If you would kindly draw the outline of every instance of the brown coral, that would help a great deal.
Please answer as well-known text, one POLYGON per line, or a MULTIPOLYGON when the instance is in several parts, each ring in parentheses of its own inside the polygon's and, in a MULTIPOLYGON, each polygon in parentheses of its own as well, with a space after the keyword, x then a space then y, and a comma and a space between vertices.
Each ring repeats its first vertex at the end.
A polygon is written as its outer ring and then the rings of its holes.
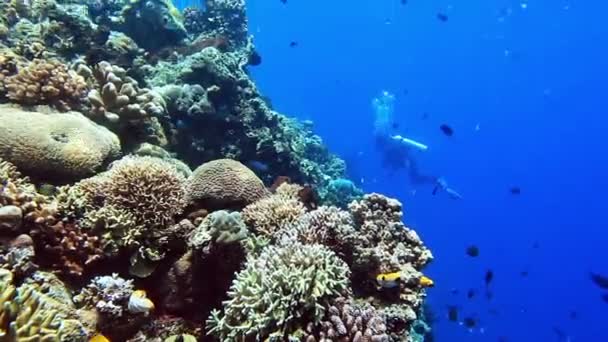
POLYGON ((275 194, 269 197, 264 198, 245 207, 242 212, 242 217, 245 223, 257 233, 275 239, 279 238, 284 229, 291 224, 295 223, 301 216, 305 214, 306 210, 303 204, 298 199, 283 196, 275 194))
POLYGON ((382 314, 369 304, 358 304, 349 299, 342 297, 334 299, 326 311, 325 317, 321 323, 317 325, 310 323, 307 327, 305 342, 328 342, 333 341, 338 342, 361 341, 387 342, 390 340, 388 335, 386 322, 382 314))
POLYGON ((7 97, 13 101, 27 105, 46 104, 52 105, 61 110, 65 111, 80 107, 88 89, 84 79, 58 60, 46 59, 35 59, 26 66, 18 70, 17 74, 4 78, 4 87, 7 91, 7 97))
POLYGON ((321 244, 328 247, 344 260, 350 264, 354 247, 356 231, 354 227, 354 223, 350 213, 335 207, 322 206, 315 210, 304 214, 295 222, 284 229, 285 237, 297 240, 305 244, 321 244))
POLYGON ((0 184, 4 184, 0 188, 0 209, 3 213, 0 218, 0 227, 14 231, 19 230, 24 225, 32 225, 50 223, 55 223, 56 210, 55 206, 44 196, 37 193, 34 186, 27 177, 23 177, 13 164, 4 161, 0 157, 0 184))
POLYGON ((166 111, 166 105, 163 98, 158 94, 146 88, 140 88, 137 81, 126 75, 126 70, 120 67, 112 65, 108 62, 102 61, 93 68, 92 73, 96 81, 96 85, 88 94, 88 98, 93 107, 92 113, 98 117, 102 117, 111 122, 115 123, 122 122, 123 124, 132 121, 141 121, 154 116, 158 117, 163 115, 166 111))
POLYGON ((41 225, 36 228, 31 230, 30 234, 36 243, 36 250, 40 252, 37 256, 37 262, 42 266, 48 266, 60 271, 67 276, 75 278, 82 276, 87 269, 104 258, 104 253, 101 247, 102 243, 98 237, 85 231, 73 223, 59 222, 53 225, 41 225))
POLYGON ((254 202, 268 195, 268 192, 263 183, 249 168, 237 161, 230 159, 218 159, 203 164, 194 170, 188 181, 188 190, 189 202, 193 204, 197 204, 207 208, 219 208, 242 207, 254 202))
POLYGON ((21 171, 29 176, 35 177, 47 180, 72 180, 86 177, 93 174, 111 160, 120 154, 120 143, 117 136, 106 129, 97 125, 79 113, 73 112, 62 114, 45 114, 37 112, 29 112, 19 109, 6 106, 0 106, 0 157, 12 163, 21 171))
POLYGON ((369 267, 373 274, 399 271, 404 264, 412 264, 418 271, 431 261, 433 257, 430 251, 421 241, 416 232, 406 227, 402 221, 402 207, 400 201, 375 193, 364 195, 362 200, 350 202, 349 208, 354 218, 359 233, 357 237, 357 254, 360 261, 359 266, 369 267))
POLYGON ((134 215, 136 223, 152 228, 165 228, 174 222, 174 217, 182 211, 185 205, 185 179, 173 165, 161 159, 150 157, 125 157, 113 165, 109 172, 106 191, 107 195, 107 204, 126 210, 134 215))

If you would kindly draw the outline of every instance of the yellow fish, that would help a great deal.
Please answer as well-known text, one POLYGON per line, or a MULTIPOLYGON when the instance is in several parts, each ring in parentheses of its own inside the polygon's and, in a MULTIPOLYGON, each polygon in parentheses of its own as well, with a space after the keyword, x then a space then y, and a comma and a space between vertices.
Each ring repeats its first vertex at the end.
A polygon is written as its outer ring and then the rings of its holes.
POLYGON ((392 288, 398 286, 400 281, 401 281, 401 272, 392 272, 390 273, 383 273, 376 276, 376 281, 379 287, 384 288, 392 288))
POLYGON ((425 287, 433 287, 434 285, 434 281, 431 279, 425 276, 421 276, 419 280, 419 282, 420 286, 425 287))
POLYGON ((110 340, 103 335, 99 333, 97 333, 88 341, 91 342, 110 342, 110 340))
POLYGON ((154 304, 151 300, 147 298, 147 293, 143 290, 135 290, 131 295, 129 299, 128 306, 128 310, 133 313, 143 313, 146 315, 155 308, 154 304))

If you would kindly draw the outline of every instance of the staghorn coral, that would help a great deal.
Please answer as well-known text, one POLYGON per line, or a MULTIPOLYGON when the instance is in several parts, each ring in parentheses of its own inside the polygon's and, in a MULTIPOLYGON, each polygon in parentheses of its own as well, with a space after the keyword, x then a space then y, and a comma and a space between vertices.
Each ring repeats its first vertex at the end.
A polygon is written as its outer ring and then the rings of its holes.
POLYGON ((124 209, 117 208, 111 205, 106 205, 98 209, 88 211, 80 222, 82 227, 101 238, 101 247, 106 255, 112 256, 118 255, 121 250, 128 249, 138 245, 138 240, 141 239, 143 227, 137 224, 134 215, 128 211, 124 209))
POLYGON ((209 243, 228 244, 240 241, 247 238, 248 232, 247 228, 243 221, 239 212, 234 212, 230 213, 224 210, 220 210, 212 213, 205 217, 202 223, 193 231, 189 239, 188 245, 193 249, 198 250, 202 249, 204 245, 209 243))
POLYGON ((13 284, 13 276, 11 272, 0 268, 0 300, 3 304, 0 308, 0 339, 8 341, 27 341, 31 340, 50 341, 81 341, 85 339, 88 333, 75 315, 71 303, 59 301, 41 292, 39 286, 35 284, 24 284, 18 287, 13 284))
POLYGON ((28 105, 45 104, 51 105, 62 111, 66 111, 80 108, 87 93, 87 85, 84 79, 58 60, 48 59, 35 59, 24 67, 19 67, 17 73, 11 76, 4 77, 2 88, 6 89, 6 96, 13 101, 19 103, 28 105))
POLYGON ((194 170, 188 181, 187 189, 188 197, 188 201, 192 204, 200 205, 205 208, 218 208, 241 207, 254 202, 266 196, 268 193, 262 181, 249 169, 238 161, 227 159, 218 159, 203 164, 194 170))
POLYGON ((83 178, 91 175, 120 154, 120 143, 117 137, 106 129, 95 124, 80 114, 75 112, 63 114, 45 114, 37 112, 29 112, 6 106, 0 106, 0 157, 12 163, 22 172, 29 176, 47 180, 71 180, 83 178))
POLYGON ((242 216, 245 223, 255 232, 273 239, 279 238, 285 227, 297 221, 301 216, 305 214, 306 209, 302 203, 297 199, 274 194, 251 204, 244 208, 242 212, 242 216))
POLYGON ((250 339, 263 340, 270 337, 283 340, 301 324, 308 322, 318 323, 322 319, 324 310, 322 305, 323 301, 340 295, 348 290, 349 267, 331 251, 320 245, 302 245, 296 242, 282 246, 270 246, 264 249, 260 255, 249 259, 243 271, 239 272, 228 293, 229 299, 223 303, 223 311, 213 311, 207 322, 208 333, 222 340, 243 340, 250 339))
POLYGON ((361 200, 352 202, 349 206, 359 233, 357 237, 357 257, 359 266, 367 268, 373 273, 386 273, 401 269, 402 265, 411 264, 419 270, 431 261, 433 257, 429 249, 425 247, 416 232, 406 227, 402 222, 402 206, 398 200, 389 198, 379 194, 374 193, 364 195, 361 200))
POLYGON ((315 326, 311 323, 306 328, 305 341, 310 342, 328 342, 333 341, 338 342, 361 341, 386 342, 390 341, 387 331, 386 321, 382 314, 369 304, 357 303, 350 299, 340 297, 333 300, 327 309, 323 321, 315 326))

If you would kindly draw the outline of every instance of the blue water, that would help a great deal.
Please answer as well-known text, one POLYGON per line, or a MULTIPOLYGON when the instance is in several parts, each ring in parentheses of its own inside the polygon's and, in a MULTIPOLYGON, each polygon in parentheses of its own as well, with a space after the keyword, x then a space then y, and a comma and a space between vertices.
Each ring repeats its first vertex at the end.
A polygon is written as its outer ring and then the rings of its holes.
POLYGON ((605 138, 608 127, 608 29, 606 25, 607 1, 528 0, 527 8, 517 1, 451 1, 409 0, 405 7, 397 0, 358 1, 289 0, 285 6, 278 0, 251 0, 249 4, 250 30, 264 62, 252 71, 261 91, 272 99, 275 109, 288 115, 314 120, 316 131, 336 154, 351 160, 352 174, 362 179, 365 192, 379 191, 401 199, 405 208, 405 222, 417 230, 437 257, 427 271, 437 282, 428 299, 439 318, 435 325, 436 341, 497 341, 500 335, 510 341, 559 341, 552 327, 558 327, 567 333, 571 341, 608 341, 608 304, 600 300, 601 293, 588 278, 589 270, 608 273, 607 231, 608 153, 605 138), (431 148, 419 156, 424 170, 445 177, 465 198, 458 202, 442 196, 431 196, 431 187, 410 185, 403 171, 393 174, 383 168, 372 140, 373 115, 371 100, 385 89, 396 95, 395 113, 400 133, 428 144, 431 148), (459 305, 463 315, 475 315, 484 329, 471 332, 446 319, 446 305, 459 305), (489 301, 482 295, 468 301, 464 294, 470 288, 481 289, 486 268, 494 269, 493 299, 489 301), (479 246, 482 254, 476 260, 466 256, 463 250, 473 242, 479 246), (438 127, 445 122, 456 131, 453 137, 444 137, 438 127), (521 196, 510 195, 510 186, 521 186, 521 196), (450 18, 446 23, 435 18, 440 11, 450 18), (527 279, 520 276, 522 270, 530 270, 527 279), (569 312, 576 311, 578 318, 571 320, 569 312), (457 296, 450 293, 453 287, 461 291, 457 296), (294 49, 289 47, 291 40, 299 43, 294 49))

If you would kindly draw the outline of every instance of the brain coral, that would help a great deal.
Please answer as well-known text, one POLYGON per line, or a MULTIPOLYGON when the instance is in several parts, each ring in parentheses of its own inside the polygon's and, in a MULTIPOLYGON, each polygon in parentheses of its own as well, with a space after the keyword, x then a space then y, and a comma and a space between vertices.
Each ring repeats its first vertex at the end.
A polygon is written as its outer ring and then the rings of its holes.
POLYGON ((254 202, 266 196, 268 193, 262 181, 256 176, 254 172, 241 163, 231 159, 218 159, 203 164, 196 169, 194 171, 188 180, 188 188, 187 192, 191 203, 199 203, 206 207, 211 208, 241 207, 254 202))
POLYGON ((92 175, 108 161, 118 156, 120 152, 120 143, 117 136, 106 129, 95 124, 80 114, 75 112, 63 114, 44 114, 37 112, 28 112, 10 107, 0 106, 0 157, 12 163, 22 172, 29 176, 47 179, 72 180, 92 175))
POLYGON ((347 265, 332 252, 321 245, 303 245, 296 242, 282 246, 270 246, 264 249, 259 256, 249 259, 244 270, 239 273, 228 293, 229 299, 223 303, 224 308, 223 312, 213 311, 208 321, 209 333, 224 341, 267 340, 287 340, 287 335, 294 331, 288 331, 299 323, 304 324, 308 322, 320 323, 325 310, 321 303, 325 300, 337 297, 348 289, 350 271, 347 265))

